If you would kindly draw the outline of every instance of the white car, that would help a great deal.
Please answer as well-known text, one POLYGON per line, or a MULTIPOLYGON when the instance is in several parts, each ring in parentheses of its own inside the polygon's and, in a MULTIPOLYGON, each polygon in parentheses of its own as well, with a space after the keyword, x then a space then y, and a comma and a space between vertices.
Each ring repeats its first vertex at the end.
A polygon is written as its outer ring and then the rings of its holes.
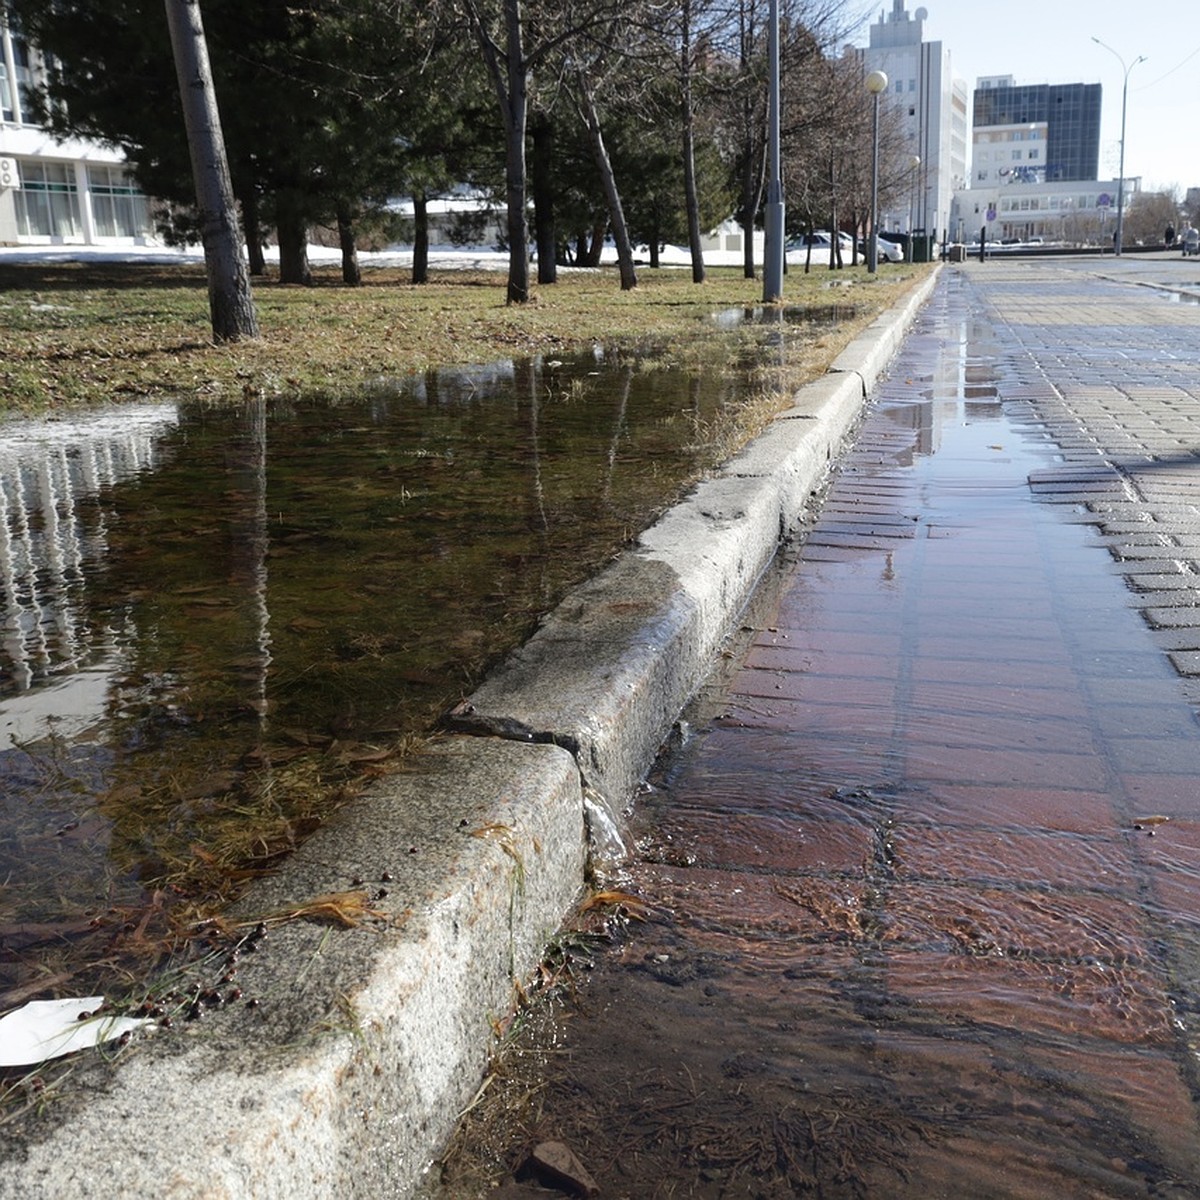
MULTIPOLYGON (((802 264, 807 262, 828 264, 833 251, 834 244, 833 237, 828 231, 819 230, 811 233, 796 236, 788 240, 785 246, 785 259, 790 264, 802 264)), ((849 263, 853 253, 853 239, 847 234, 839 232, 838 237, 843 261, 849 263)))
MULTIPOLYGON (((877 261, 892 262, 903 262, 905 258, 905 250, 903 245, 881 237, 876 237, 876 253, 877 261)), ((865 257, 866 251, 866 242, 861 243, 861 252, 865 257)))

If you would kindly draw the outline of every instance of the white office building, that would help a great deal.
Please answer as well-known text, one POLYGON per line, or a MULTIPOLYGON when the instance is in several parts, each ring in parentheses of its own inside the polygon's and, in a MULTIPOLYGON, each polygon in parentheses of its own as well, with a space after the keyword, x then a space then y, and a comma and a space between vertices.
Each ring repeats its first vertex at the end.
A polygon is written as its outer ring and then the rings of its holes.
POLYGON ((883 100, 898 119, 903 145, 889 156, 893 186, 885 191, 891 198, 881 206, 880 223, 881 230, 914 231, 941 239, 948 229, 953 194, 967 185, 968 91, 965 81, 953 78, 950 53, 940 41, 925 41, 924 27, 929 15, 923 6, 910 15, 903 0, 893 0, 892 10, 869 27, 869 46, 861 52, 865 72, 880 70, 888 76, 888 88, 883 100), (903 177, 907 168, 912 174, 906 185, 903 177))
POLYGON ((29 92, 43 66, 38 50, 6 25, 0 10, 0 245, 47 244, 123 245, 154 240, 148 202, 128 174, 123 155, 116 149, 78 140, 59 142, 30 120, 29 92))

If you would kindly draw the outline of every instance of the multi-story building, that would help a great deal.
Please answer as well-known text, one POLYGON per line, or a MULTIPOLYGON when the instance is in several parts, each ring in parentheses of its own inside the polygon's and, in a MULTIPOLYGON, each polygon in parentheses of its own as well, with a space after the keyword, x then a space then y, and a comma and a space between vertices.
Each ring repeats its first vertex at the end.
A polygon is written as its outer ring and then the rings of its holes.
POLYGON ((973 98, 971 175, 969 189, 956 193, 952 208, 951 241, 974 241, 985 235, 988 240, 1060 242, 1099 245, 1109 244, 1115 228, 1118 193, 1127 204, 1140 188, 1140 179, 1126 179, 1120 189, 1117 180, 1098 181, 1102 87, 1097 83, 1017 85, 1011 75, 978 78, 973 98))
POLYGON ((967 185, 968 92, 965 82, 952 76, 950 51, 939 41, 924 41, 925 8, 918 8, 910 15, 903 0, 893 0, 893 8, 869 28, 869 46, 860 52, 865 71, 883 70, 889 81, 884 100, 897 122, 902 143, 891 152, 893 171, 903 171, 907 163, 913 163, 910 185, 893 188, 891 204, 885 202, 880 214, 881 229, 923 233, 940 240, 947 229, 953 192, 967 185))
POLYGON ((1102 88, 1098 83, 1016 85, 1012 76, 980 77, 974 92, 971 185, 985 185, 1096 180, 1098 173, 1102 88))
POLYGON ((0 9, 0 245, 65 243, 111 245, 132 244, 152 239, 153 228, 147 200, 127 172, 124 156, 116 149, 78 140, 56 141, 46 130, 32 123, 29 97, 45 65, 37 49, 6 24, 0 9))
MULTIPOLYGON (((1032 183, 1024 182, 985 183, 975 180, 971 188, 955 193, 951 214, 950 235, 951 242, 977 242, 984 231, 986 240, 1075 244, 1109 246, 1116 226, 1117 180, 1101 181, 1091 180, 1032 183)), ((1127 206, 1140 189, 1140 178, 1125 178, 1124 202, 1127 206)))

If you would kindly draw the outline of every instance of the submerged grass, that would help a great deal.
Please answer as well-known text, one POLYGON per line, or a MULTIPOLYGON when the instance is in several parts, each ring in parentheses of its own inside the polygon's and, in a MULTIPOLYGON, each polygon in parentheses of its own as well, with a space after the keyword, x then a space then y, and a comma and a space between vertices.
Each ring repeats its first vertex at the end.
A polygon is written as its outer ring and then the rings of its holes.
MULTIPOLYGON (((256 280, 254 289, 263 337, 223 348, 210 343, 205 277, 200 265, 64 264, 0 264, 0 412, 31 412, 117 400, 195 396, 239 398, 244 395, 356 391, 368 381, 453 365, 580 350, 597 343, 667 348, 676 362, 711 336, 713 311, 760 304, 762 284, 731 268, 715 269, 704 285, 694 285, 685 271, 643 271, 637 289, 621 292, 614 271, 568 272, 554 285, 540 287, 526 306, 507 306, 502 272, 434 271, 430 284, 413 286, 406 271, 370 269, 361 288, 343 287, 334 268, 319 268, 312 289, 256 280)), ((788 367, 794 383, 818 373, 847 340, 930 268, 904 265, 869 276, 864 267, 789 272, 784 282, 787 306, 854 308, 854 317, 815 339, 788 367)))

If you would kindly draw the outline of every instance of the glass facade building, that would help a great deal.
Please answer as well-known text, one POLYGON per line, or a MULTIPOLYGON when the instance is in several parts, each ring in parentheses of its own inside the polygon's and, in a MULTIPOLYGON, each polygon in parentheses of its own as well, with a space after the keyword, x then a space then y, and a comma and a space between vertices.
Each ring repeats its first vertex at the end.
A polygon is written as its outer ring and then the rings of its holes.
POLYGON ((972 127, 976 142, 980 141, 980 131, 1000 127, 1045 127, 1045 156, 1037 171, 1037 182, 1055 182, 1098 179, 1102 85, 1095 83, 1016 85, 1005 80, 975 89, 972 127))

